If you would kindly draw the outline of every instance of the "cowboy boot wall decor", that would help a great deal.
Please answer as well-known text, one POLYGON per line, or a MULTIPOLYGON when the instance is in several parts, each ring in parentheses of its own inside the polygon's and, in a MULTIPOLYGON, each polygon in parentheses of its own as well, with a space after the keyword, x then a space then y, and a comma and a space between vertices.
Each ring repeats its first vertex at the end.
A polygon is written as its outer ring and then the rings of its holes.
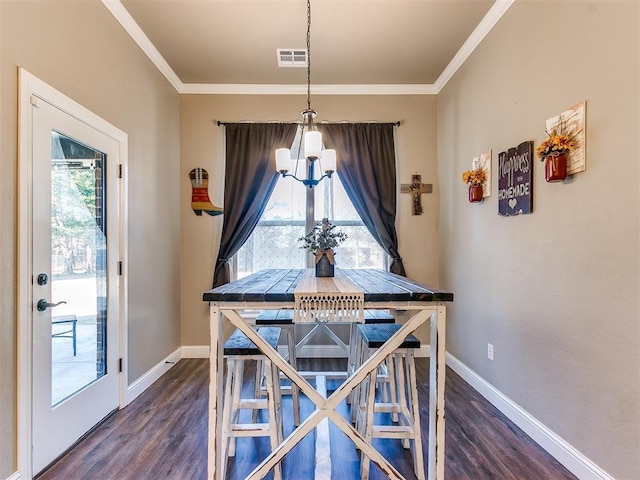
POLYGON ((193 168, 189 173, 189 177, 192 185, 192 198, 191 205, 196 215, 201 216, 203 211, 204 212, 211 216, 214 216, 223 214, 223 209, 219 207, 214 206, 211 202, 208 195, 208 173, 204 168, 193 168))

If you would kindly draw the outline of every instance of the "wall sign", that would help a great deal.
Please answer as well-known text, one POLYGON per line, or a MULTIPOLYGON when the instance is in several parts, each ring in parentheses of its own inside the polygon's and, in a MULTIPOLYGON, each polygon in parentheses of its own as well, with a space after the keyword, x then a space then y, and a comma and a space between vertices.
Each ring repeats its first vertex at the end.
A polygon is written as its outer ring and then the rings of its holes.
POLYGON ((504 216, 512 216, 522 214, 528 214, 532 212, 533 178, 532 174, 533 162, 533 141, 526 141, 517 146, 498 154, 498 214, 504 216))

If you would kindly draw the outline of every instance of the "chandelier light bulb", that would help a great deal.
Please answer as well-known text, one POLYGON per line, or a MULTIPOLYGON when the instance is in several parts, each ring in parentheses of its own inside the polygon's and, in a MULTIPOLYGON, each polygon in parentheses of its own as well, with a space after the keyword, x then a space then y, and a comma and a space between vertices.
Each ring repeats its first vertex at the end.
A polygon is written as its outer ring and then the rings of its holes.
POLYGON ((281 173, 285 173, 289 171, 290 166, 291 162, 291 156, 289 148, 278 148, 275 153, 276 157, 276 170, 281 173))
POLYGON ((325 173, 329 172, 331 173, 336 171, 337 164, 336 155, 336 151, 333 149, 327 149, 322 151, 321 161, 323 170, 325 173))
POLYGON ((319 158, 322 153, 322 137, 320 132, 316 131, 309 131, 305 133, 304 140, 304 149, 306 158, 319 158))

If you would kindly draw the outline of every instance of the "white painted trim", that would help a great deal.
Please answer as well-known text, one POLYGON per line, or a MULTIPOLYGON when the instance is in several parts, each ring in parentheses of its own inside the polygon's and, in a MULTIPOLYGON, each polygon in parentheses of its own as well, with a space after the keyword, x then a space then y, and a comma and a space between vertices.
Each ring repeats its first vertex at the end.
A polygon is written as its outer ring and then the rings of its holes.
MULTIPOLYGON (((36 96, 115 140, 119 145, 119 160, 126 170, 128 159, 128 135, 124 132, 41 80, 19 67, 18 156, 18 278, 17 282, 18 360, 17 370, 18 378, 18 469, 23 478, 32 478, 32 394, 31 390, 33 371, 31 355, 32 347, 32 312, 31 283, 32 269, 30 252, 32 247, 31 219, 32 151, 31 122, 31 95, 36 96)), ((123 357, 126 351, 126 334, 128 322, 126 304, 127 299, 126 274, 123 274, 123 282, 120 286, 119 324, 120 336, 119 355, 123 357)), ((126 228, 126 183, 120 189, 121 208, 125 215, 120 220, 120 255, 125 259, 127 255, 126 228)), ((119 382, 121 409, 123 397, 122 393, 126 384, 126 375, 120 375, 119 382)))
POLYGON ((32 199, 32 136, 30 106, 30 99, 33 89, 30 84, 31 76, 25 76, 21 68, 19 74, 18 143, 18 233, 17 237, 18 255, 17 290, 18 355, 17 376, 17 428, 18 470, 27 478, 32 478, 32 393, 31 389, 32 381, 32 312, 30 307, 33 303, 29 277, 33 270, 30 252, 32 243, 30 226, 32 218, 31 209, 32 199))
POLYGON ((528 435, 545 450, 581 480, 613 480, 615 479, 530 414, 512 400, 506 396, 451 354, 447 353, 446 363, 454 371, 528 435))
POLYGON ((190 345, 186 346, 181 346, 181 358, 209 358, 210 354, 210 349, 209 345, 190 345))
MULTIPOLYGON (((311 86, 312 95, 432 95, 438 93, 434 85, 424 84, 358 84, 316 84, 311 86)), ((298 84, 183 84, 182 88, 178 93, 185 94, 254 95, 307 95, 307 85, 298 84)))
POLYGON ((19 472, 15 472, 15 473, 11 475, 11 476, 6 479, 8 480, 20 480, 21 477, 20 476, 19 472))
POLYGON ((436 93, 439 93, 458 70, 465 62, 471 54, 514 2, 516 0, 496 0, 496 1, 459 50, 447 66, 433 85, 436 93))
POLYGON ((125 405, 128 405, 141 394, 170 369, 181 359, 181 348, 179 348, 162 360, 132 383, 127 389, 125 400, 125 405))
MULTIPOLYGON (((516 0, 497 0, 441 74, 434 84, 358 84, 312 85, 312 94, 317 95, 434 95, 438 94, 508 9, 516 0)), ((306 85, 248 84, 185 84, 179 78, 119 0, 101 0, 105 6, 176 90, 179 94, 258 95, 303 95, 307 94, 306 85)))
POLYGON ((119 0, 102 0, 102 2, 152 62, 178 92, 181 92, 184 85, 157 49, 142 30, 119 0))
POLYGON ((119 228, 120 240, 120 261, 122 261, 122 271, 119 277, 119 309, 121 321, 121 327, 119 333, 120 358, 122 358, 122 371, 120 375, 119 402, 119 408, 124 408, 126 405, 126 396, 128 381, 128 304, 128 257, 128 227, 129 223, 128 212, 128 136, 120 144, 120 163, 122 166, 122 176, 119 187, 120 202, 119 206, 120 223, 119 228))

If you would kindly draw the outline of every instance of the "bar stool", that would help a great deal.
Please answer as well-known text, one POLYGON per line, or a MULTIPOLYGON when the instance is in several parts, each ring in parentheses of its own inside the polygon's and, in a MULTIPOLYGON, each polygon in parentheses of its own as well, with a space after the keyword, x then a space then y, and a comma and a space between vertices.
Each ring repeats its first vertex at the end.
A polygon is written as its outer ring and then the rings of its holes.
MULTIPOLYGON (((349 350, 349 354, 347 366, 347 372, 348 376, 352 375, 355 370, 363 363, 359 357, 359 344, 361 337, 358 333, 357 328, 358 324, 351 323, 349 350)), ((395 324, 395 317, 389 312, 385 310, 364 310, 364 322, 366 325, 375 324, 395 324)), ((389 378, 387 372, 386 361, 380 368, 378 379, 380 383, 385 382, 389 382, 393 383, 393 377, 389 378)), ((357 398, 358 393, 356 388, 347 398, 347 403, 350 404, 355 401, 357 405, 357 398)), ((387 390, 382 390, 386 396, 387 391, 392 397, 393 402, 395 398, 391 388, 387 390)), ((355 409, 352 409, 351 422, 355 424, 355 409)))
MULTIPOLYGON (((286 332, 287 338, 287 354, 285 357, 293 368, 297 370, 297 364, 296 345, 294 331, 293 310, 286 310, 264 310, 259 313, 255 321, 256 326, 277 326, 286 332)), ((299 426, 300 422, 299 393, 299 388, 295 383, 291 382, 291 386, 280 387, 283 394, 291 393, 293 402, 294 422, 294 426, 299 426)), ((261 388, 261 381, 256 380, 256 386, 261 388)), ((259 370, 255 373, 259 376, 259 370)))
MULTIPOLYGON (((397 349, 386 358, 388 367, 396 379, 394 384, 395 398, 389 402, 376 400, 376 389, 378 369, 374 369, 370 375, 360 384, 358 402, 351 405, 356 408, 356 428, 369 444, 373 438, 401 439, 404 448, 412 448, 414 471, 419 480, 425 478, 415 364, 414 357, 414 350, 420 347, 420 341, 413 335, 409 335, 397 349), (398 415, 397 425, 375 425, 374 420, 374 413, 394 413, 398 415)), ((401 328, 400 324, 358 325, 360 357, 364 362, 377 348, 382 346, 387 340, 401 328)), ((361 451, 361 479, 368 479, 370 470, 370 459, 361 451)))
MULTIPOLYGON (((224 345, 224 356, 227 362, 227 370, 223 403, 222 426, 222 435, 219 455, 221 455, 221 478, 225 478, 228 458, 235 456, 236 437, 256 437, 269 436, 272 451, 283 441, 283 426, 279 374, 279 369, 237 328, 224 345), (244 368, 246 360, 252 360, 264 363, 264 375, 266 387, 266 399, 259 395, 254 398, 241 398, 244 368), (246 409, 256 411, 264 409, 268 410, 268 423, 263 423, 240 423, 239 418, 240 411, 246 409)), ((273 349, 277 347, 281 329, 276 327, 258 328, 258 332, 273 349)), ((280 462, 274 468, 274 480, 281 480, 282 476, 280 462)))

